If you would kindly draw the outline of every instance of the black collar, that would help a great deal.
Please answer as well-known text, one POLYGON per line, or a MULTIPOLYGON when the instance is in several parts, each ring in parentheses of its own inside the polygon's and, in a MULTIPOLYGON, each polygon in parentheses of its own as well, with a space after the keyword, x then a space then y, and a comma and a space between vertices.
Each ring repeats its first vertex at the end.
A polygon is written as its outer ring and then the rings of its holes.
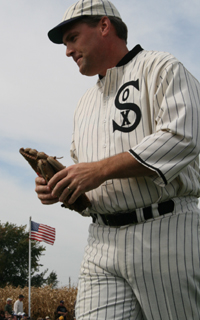
POLYGON ((139 52, 143 50, 143 48, 139 45, 137 45, 123 57, 116 66, 117 67, 118 67, 122 66, 126 64, 136 56, 139 52))
MULTIPOLYGON (((117 67, 118 67, 122 66, 126 64, 136 56, 139 52, 143 50, 143 48, 138 44, 121 59, 116 66, 117 67)), ((99 79, 101 79, 104 77, 100 75, 99 74, 99 79)))

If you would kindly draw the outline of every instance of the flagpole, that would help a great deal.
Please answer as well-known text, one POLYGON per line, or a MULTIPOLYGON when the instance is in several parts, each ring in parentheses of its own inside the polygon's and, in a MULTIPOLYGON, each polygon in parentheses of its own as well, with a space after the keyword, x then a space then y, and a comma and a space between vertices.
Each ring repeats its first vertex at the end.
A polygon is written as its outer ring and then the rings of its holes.
POLYGON ((31 236, 31 216, 29 219, 29 310, 28 314, 29 312, 29 317, 31 317, 31 238, 30 240, 31 236))

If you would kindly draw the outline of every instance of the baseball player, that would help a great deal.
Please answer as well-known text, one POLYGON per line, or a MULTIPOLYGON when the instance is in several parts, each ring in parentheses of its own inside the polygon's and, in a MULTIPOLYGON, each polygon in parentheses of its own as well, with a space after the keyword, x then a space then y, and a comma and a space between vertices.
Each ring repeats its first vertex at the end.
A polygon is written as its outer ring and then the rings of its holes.
POLYGON ((80 73, 88 76, 99 75, 97 83, 81 98, 75 111, 71 156, 75 163, 56 174, 47 185, 41 177, 36 178, 36 193, 43 204, 50 204, 68 199, 69 204, 73 203, 85 191, 92 204, 83 214, 91 216, 93 220, 89 228, 88 242, 81 267, 76 305, 76 319, 91 320, 119 319, 178 320, 200 319, 200 307, 199 230, 199 219, 198 198, 200 194, 199 156, 200 148, 200 131, 198 126, 200 109, 200 84, 175 57, 168 53, 144 50, 139 44, 129 51, 127 47, 127 29, 118 11, 109 0, 80 0, 66 11, 62 22, 47 33, 53 43, 63 43, 66 47, 66 55, 73 58, 79 69, 80 73))

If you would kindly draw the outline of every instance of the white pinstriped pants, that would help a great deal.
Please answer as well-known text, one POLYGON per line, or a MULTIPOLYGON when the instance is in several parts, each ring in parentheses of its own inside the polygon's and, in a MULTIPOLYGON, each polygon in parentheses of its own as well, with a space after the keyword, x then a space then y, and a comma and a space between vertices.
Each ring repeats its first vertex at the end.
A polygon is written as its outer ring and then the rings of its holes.
POLYGON ((175 212, 138 224, 117 228, 113 228, 92 223, 89 227, 88 245, 85 250, 84 258, 81 266, 76 307, 76 320, 140 320, 144 319, 151 320, 195 320, 200 319, 200 254, 199 250, 200 220, 200 211, 197 207, 196 200, 189 198, 175 198, 175 212))

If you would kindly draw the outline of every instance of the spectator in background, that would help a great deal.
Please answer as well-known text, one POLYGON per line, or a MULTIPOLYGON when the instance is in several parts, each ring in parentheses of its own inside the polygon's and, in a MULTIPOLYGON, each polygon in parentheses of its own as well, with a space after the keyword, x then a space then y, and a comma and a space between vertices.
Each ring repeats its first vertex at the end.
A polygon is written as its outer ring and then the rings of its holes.
POLYGON ((6 312, 11 316, 13 314, 12 305, 12 299, 11 298, 7 298, 5 308, 4 307, 5 314, 6 312))
POLYGON ((15 319, 13 318, 13 314, 9 314, 6 310, 5 312, 5 320, 15 319))
POLYGON ((5 318, 5 312, 2 310, 0 310, 0 320, 4 320, 5 318))
POLYGON ((63 316, 64 318, 64 320, 66 320, 66 316, 68 311, 64 305, 64 301, 62 300, 61 299, 60 304, 57 309, 58 316, 59 316, 59 320, 61 320, 63 319, 60 319, 60 316, 63 316))
POLYGON ((14 304, 14 312, 16 315, 20 312, 21 313, 23 313, 23 302, 24 296, 21 294, 20 293, 18 300, 16 300, 16 302, 14 304))

